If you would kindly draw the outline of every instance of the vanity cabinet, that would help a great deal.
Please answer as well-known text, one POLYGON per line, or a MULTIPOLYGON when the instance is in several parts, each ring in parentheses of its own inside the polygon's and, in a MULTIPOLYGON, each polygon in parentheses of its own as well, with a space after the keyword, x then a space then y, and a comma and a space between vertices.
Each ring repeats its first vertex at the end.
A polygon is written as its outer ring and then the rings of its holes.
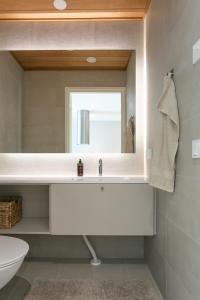
POLYGON ((50 187, 50 233, 54 235, 116 235, 120 236, 127 235, 133 236, 134 235, 146 236, 154 234, 154 204, 153 189, 146 184, 61 184, 52 184, 50 187))

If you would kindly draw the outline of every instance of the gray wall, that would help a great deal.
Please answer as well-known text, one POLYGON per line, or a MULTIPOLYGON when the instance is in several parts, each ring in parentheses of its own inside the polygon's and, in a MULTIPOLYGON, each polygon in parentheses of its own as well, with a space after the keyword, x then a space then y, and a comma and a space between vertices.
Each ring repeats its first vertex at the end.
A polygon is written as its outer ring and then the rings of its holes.
POLYGON ((28 22, 26 21, 5 21, 1 23, 0 40, 0 49, 3 50, 69 50, 80 50, 97 49, 95 50, 108 49, 136 49, 139 53, 144 50, 141 48, 143 24, 142 20, 124 20, 123 22, 119 22, 119 20, 106 21, 92 20, 74 20, 67 22, 65 20, 57 22, 53 21, 39 22, 37 20, 28 22))
POLYGON ((10 53, 6 52, 0 52, 0 115, 0 152, 20 152, 21 142, 21 110, 22 92, 22 88, 23 72, 21 68, 17 63, 10 53))
POLYGON ((22 142, 23 148, 23 152, 31 152, 36 153, 45 152, 49 153, 65 152, 65 87, 122 87, 126 86, 126 71, 57 71, 26 71, 24 74, 24 86, 23 109, 23 137, 22 142))
POLYGON ((199 16, 200 6, 200 0, 195 0, 191 1, 187 0, 152 0, 151 6, 147 19, 147 44, 148 62, 149 108, 150 128, 148 145, 152 147, 152 137, 156 137, 156 131, 158 116, 156 106, 162 87, 163 76, 173 67, 175 70, 175 81, 177 92, 180 115, 180 126, 181 132, 179 149, 177 159, 177 165, 176 188, 175 193, 171 194, 160 191, 157 192, 157 227, 158 233, 155 238, 146 238, 145 243, 145 253, 147 261, 163 294, 167 300, 198 300, 200 296, 200 204, 199 196, 200 192, 200 161, 191 159, 191 144, 193 139, 200 138, 200 63, 194 66, 192 63, 192 48, 193 44, 200 36, 200 20, 199 16))
MULTIPOLYGON (((67 259, 71 260, 76 259, 78 260, 90 258, 90 253, 85 245, 81 236, 62 236, 40 235, 24 235, 19 237, 25 240, 29 243, 30 249, 28 257, 36 259, 67 259)), ((144 256, 144 241, 143 237, 113 237, 89 237, 98 255, 102 259, 115 259, 132 260, 135 262, 143 262, 144 256)))

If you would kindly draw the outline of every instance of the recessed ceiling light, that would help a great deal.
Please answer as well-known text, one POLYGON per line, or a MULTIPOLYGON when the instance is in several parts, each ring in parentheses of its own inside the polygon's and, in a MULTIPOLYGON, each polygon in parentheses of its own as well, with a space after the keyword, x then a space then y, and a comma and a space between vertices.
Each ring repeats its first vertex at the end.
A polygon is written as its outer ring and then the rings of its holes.
POLYGON ((67 8, 67 2, 64 0, 54 0, 53 4, 56 9, 59 10, 63 10, 67 8))
POLYGON ((85 60, 89 63, 96 63, 97 61, 96 57, 89 57, 85 60))

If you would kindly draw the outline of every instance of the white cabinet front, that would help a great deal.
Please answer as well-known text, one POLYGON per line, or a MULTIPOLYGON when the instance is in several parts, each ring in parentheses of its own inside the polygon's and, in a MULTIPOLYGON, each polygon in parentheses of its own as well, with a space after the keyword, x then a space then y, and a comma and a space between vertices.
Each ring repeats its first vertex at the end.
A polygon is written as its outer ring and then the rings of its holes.
POLYGON ((51 234, 58 235, 116 235, 120 236, 127 235, 153 235, 154 231, 154 210, 153 189, 146 184, 65 184, 52 184, 50 187, 50 228, 51 234))

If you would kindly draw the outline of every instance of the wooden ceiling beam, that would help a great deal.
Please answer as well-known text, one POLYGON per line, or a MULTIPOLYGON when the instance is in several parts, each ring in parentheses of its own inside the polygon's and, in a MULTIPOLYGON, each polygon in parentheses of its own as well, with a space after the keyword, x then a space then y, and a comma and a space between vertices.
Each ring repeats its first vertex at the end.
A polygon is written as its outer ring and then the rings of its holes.
MULTIPOLYGON (((93 0, 67 0, 67 7, 66 11, 75 10, 81 11, 82 10, 88 11, 91 10, 95 11, 101 10, 105 11, 114 10, 122 10, 142 9, 144 10, 149 0, 93 0)), ((0 11, 4 12, 8 11, 16 12, 14 11, 23 12, 57 12, 53 4, 53 0, 0 0, 0 11)))
POLYGON ((53 5, 53 0, 0 0, 0 20, 57 20, 84 20, 93 19, 97 20, 108 19, 142 19, 146 13, 149 6, 151 0, 103 0, 99 1, 95 0, 67 0, 67 8, 63 11, 57 11, 53 5))

